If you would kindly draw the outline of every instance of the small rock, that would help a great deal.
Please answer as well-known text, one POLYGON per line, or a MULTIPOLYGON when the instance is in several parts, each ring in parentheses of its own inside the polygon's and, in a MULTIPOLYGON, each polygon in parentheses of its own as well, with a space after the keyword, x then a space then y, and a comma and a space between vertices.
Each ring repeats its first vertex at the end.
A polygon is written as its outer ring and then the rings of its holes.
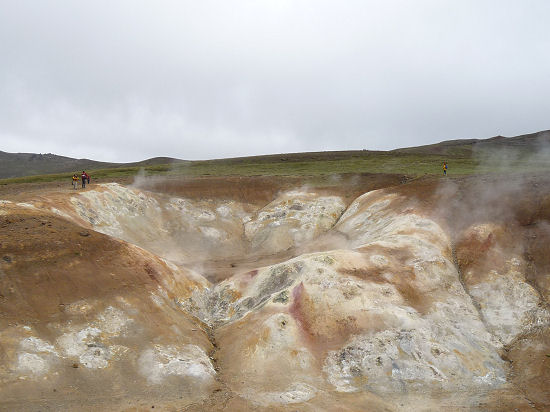
POLYGON ((79 365, 77 363, 73 363, 72 366, 74 368, 79 368, 79 365))
POLYGON ((5 257, 4 255, 2 259, 6 262, 9 263, 13 262, 12 261, 11 257, 6 255, 5 257))
POLYGON ((78 235, 85 237, 89 236, 90 235, 88 231, 82 231, 78 233, 80 234, 78 235))

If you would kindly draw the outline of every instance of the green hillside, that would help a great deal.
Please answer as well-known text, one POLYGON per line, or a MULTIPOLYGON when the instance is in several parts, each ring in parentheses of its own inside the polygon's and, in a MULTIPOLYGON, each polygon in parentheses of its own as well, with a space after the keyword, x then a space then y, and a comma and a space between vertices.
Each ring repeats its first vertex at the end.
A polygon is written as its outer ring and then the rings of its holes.
MULTIPOLYGON (((415 176, 430 174, 437 175, 442 173, 441 165, 445 160, 449 167, 449 175, 466 175, 480 173, 550 171, 550 132, 545 131, 537 133, 508 138, 500 136, 483 140, 476 139, 447 141, 430 145, 399 149, 391 151, 339 151, 283 154, 197 161, 185 161, 169 158, 157 158, 130 164, 111 164, 82 159, 73 159, 52 155, 24 155, 23 169, 33 175, 37 170, 39 175, 2 179, 0 183, 53 181, 68 178, 75 171, 86 169, 96 179, 119 178, 136 175, 140 170, 147 175, 196 176, 262 175, 271 176, 277 175, 310 176, 349 173, 394 173, 415 176)), ((6 169, 17 161, 8 154, 0 152, 2 176, 6 176, 6 169)))

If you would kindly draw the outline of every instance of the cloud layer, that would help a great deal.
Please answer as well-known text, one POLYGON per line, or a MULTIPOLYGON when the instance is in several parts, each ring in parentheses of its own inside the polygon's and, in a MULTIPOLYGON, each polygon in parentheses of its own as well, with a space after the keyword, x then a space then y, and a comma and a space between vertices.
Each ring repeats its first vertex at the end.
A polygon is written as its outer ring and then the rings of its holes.
POLYGON ((482 138, 499 134, 514 135, 550 128, 548 119, 550 80, 550 37, 547 33, 550 5, 547 1, 409 1, 405 0, 291 1, 106 1, 82 2, 45 0, 40 2, 8 0, 2 3, 0 17, 0 151, 48 152, 107 161, 130 161, 163 155, 189 159, 213 158, 267 153, 348 149, 388 149, 429 143, 454 138, 482 138))

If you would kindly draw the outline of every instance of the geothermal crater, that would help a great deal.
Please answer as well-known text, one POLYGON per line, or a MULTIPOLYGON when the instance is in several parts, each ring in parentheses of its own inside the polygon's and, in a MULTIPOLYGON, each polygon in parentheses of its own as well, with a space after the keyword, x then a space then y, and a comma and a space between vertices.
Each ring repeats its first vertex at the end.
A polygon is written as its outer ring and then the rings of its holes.
POLYGON ((424 180, 378 188, 351 180, 320 188, 296 185, 276 192, 266 201, 201 193, 187 198, 184 193, 126 186, 114 183, 94 185, 86 191, 44 190, 26 196, 13 194, 0 203, 0 328, 0 407, 6 410, 151 410, 271 410, 290 411, 439 410, 445 407, 467 410, 543 409, 550 407, 550 346, 548 298, 550 294, 548 250, 550 203, 547 178, 524 178, 513 191, 508 180, 499 196, 487 196, 487 187, 498 188, 498 182, 424 180))

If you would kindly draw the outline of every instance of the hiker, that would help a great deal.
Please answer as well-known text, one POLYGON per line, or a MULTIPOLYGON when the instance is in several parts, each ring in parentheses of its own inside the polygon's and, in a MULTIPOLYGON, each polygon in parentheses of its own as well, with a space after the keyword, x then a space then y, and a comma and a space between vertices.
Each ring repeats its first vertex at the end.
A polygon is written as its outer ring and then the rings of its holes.
POLYGON ((76 173, 74 174, 73 174, 72 178, 72 182, 74 190, 76 190, 77 189, 78 177, 76 173))
POLYGON ((88 176, 85 171, 83 171, 81 176, 82 182, 82 189, 84 189, 86 185, 86 182, 88 178, 88 176))
POLYGON ((87 183, 90 184, 90 177, 86 172, 85 174, 87 179, 87 183))
POLYGON ((443 172, 445 176, 447 173, 447 163, 445 162, 443 162, 443 172))

